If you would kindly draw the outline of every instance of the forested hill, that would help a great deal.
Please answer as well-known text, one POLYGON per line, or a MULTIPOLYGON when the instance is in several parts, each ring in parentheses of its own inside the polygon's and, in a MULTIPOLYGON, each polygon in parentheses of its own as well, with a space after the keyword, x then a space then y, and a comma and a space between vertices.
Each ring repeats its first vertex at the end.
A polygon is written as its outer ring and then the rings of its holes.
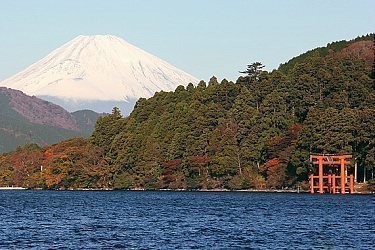
POLYGON ((95 123, 99 114, 88 110, 84 110, 70 113, 59 106, 49 102, 45 101, 34 96, 29 96, 20 91, 3 87, 0 87, 0 153, 7 152, 15 149, 19 146, 29 143, 36 143, 40 145, 45 145, 54 143, 74 137, 81 136, 90 136, 94 128, 95 123))
POLYGON ((314 49, 308 51, 298 56, 291 59, 286 63, 279 66, 279 70, 286 74, 293 69, 296 64, 304 62, 307 58, 316 57, 316 56, 321 57, 331 56, 336 57, 351 56, 349 57, 355 58, 366 61, 366 63, 372 64, 374 59, 373 50, 373 40, 374 34, 368 34, 349 41, 343 40, 327 44, 327 46, 314 49))
MULTIPOLYGON (((140 99, 129 117, 123 118, 116 107, 111 115, 99 119, 90 141, 75 141, 65 142, 65 147, 52 146, 60 150, 42 149, 41 159, 46 169, 51 169, 45 183, 46 187, 60 188, 81 187, 137 188, 154 189, 164 188, 173 189, 202 189, 221 188, 236 189, 259 188, 279 188, 303 183, 307 180, 309 152, 334 153, 342 152, 353 153, 360 167, 374 168, 375 162, 374 142, 375 120, 375 87, 371 72, 372 65, 366 58, 373 53, 373 46, 367 46, 368 36, 349 43, 341 49, 324 54, 315 53, 283 66, 286 70, 263 71, 259 63, 249 65, 237 82, 219 81, 213 76, 207 83, 202 81, 196 86, 179 87, 173 92, 159 92, 149 99, 140 99), (85 152, 81 157, 73 149, 78 144, 87 151, 94 150, 90 158, 85 152), (102 172, 99 167, 105 163, 107 167, 102 172), (361 53, 351 53, 360 46, 361 53), (89 175, 91 165, 94 173, 89 175), (358 45, 365 42, 366 46, 358 45)), ((12 161, 10 154, 2 158, 3 166, 12 161)), ((13 177, 9 174, 7 178, 9 184, 13 177)))
MULTIPOLYGON (((336 52, 329 53, 325 55, 314 54, 297 63, 285 75, 280 69, 269 73, 249 67, 249 75, 239 78, 236 83, 223 80, 219 83, 214 76, 208 83, 201 81, 198 86, 178 87, 174 93, 160 92, 148 100, 140 99, 130 117, 124 119, 114 115, 99 120, 93 136, 93 143, 103 148, 112 165, 117 166, 126 178, 130 179, 139 185, 160 185, 165 188, 181 188, 187 186, 191 188, 212 188, 217 187, 242 188, 264 185, 275 187, 287 186, 298 180, 306 180, 307 166, 306 162, 309 152, 321 152, 332 153, 345 152, 354 153, 361 165, 374 166, 374 106, 375 96, 373 79, 371 79, 371 65, 351 53, 339 54, 344 50, 369 38, 365 37, 336 52)), ((362 55, 372 54, 372 48, 365 46, 362 55)))

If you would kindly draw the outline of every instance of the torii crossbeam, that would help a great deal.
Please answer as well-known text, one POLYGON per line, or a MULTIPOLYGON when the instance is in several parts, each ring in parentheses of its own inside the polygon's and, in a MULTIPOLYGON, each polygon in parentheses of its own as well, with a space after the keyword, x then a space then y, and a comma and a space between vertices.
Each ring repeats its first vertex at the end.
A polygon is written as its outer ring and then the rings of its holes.
POLYGON ((312 165, 316 174, 316 171, 318 175, 314 175, 314 173, 310 175, 310 192, 323 194, 324 193, 330 193, 334 194, 339 193, 344 194, 348 192, 352 194, 354 191, 354 179, 352 174, 348 175, 348 170, 351 170, 351 162, 348 160, 352 158, 352 154, 310 154, 310 162, 312 165))

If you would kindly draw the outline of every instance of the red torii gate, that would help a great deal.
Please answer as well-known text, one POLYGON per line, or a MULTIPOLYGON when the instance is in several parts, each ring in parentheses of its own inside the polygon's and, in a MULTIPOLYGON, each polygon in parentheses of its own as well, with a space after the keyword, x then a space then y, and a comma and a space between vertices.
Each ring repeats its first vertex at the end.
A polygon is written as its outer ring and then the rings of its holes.
POLYGON ((351 163, 349 160, 353 156, 350 154, 310 154, 310 162, 314 168, 318 165, 318 175, 310 174, 310 192, 313 193, 317 192, 321 194, 324 193, 331 193, 335 194, 338 193, 345 194, 347 189, 350 193, 354 193, 354 179, 352 174, 348 175, 348 167, 350 167, 351 163))

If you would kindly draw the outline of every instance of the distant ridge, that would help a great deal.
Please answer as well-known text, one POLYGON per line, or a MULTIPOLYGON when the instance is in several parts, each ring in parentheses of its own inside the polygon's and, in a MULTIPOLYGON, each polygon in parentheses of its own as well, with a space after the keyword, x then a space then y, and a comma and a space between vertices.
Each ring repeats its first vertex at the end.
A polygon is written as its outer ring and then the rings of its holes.
POLYGON ((35 143, 41 146, 58 142, 64 139, 75 137, 89 136, 94 128, 97 119, 100 114, 87 110, 78 111, 71 114, 61 107, 57 105, 40 99, 34 96, 33 97, 26 95, 21 91, 0 87, 0 153, 6 152, 14 149, 19 146, 29 143, 35 143))

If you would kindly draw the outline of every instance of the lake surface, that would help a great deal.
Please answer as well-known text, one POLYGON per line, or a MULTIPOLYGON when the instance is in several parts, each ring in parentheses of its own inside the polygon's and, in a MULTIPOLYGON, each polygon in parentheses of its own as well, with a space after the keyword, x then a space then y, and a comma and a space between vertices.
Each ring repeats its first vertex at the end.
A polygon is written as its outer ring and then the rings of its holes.
POLYGON ((375 195, 324 195, 269 193, 224 192, 112 191, 0 191, 0 249, 44 249, 48 248, 87 249, 150 249, 237 249, 242 248, 259 249, 374 249, 375 236, 375 195))

